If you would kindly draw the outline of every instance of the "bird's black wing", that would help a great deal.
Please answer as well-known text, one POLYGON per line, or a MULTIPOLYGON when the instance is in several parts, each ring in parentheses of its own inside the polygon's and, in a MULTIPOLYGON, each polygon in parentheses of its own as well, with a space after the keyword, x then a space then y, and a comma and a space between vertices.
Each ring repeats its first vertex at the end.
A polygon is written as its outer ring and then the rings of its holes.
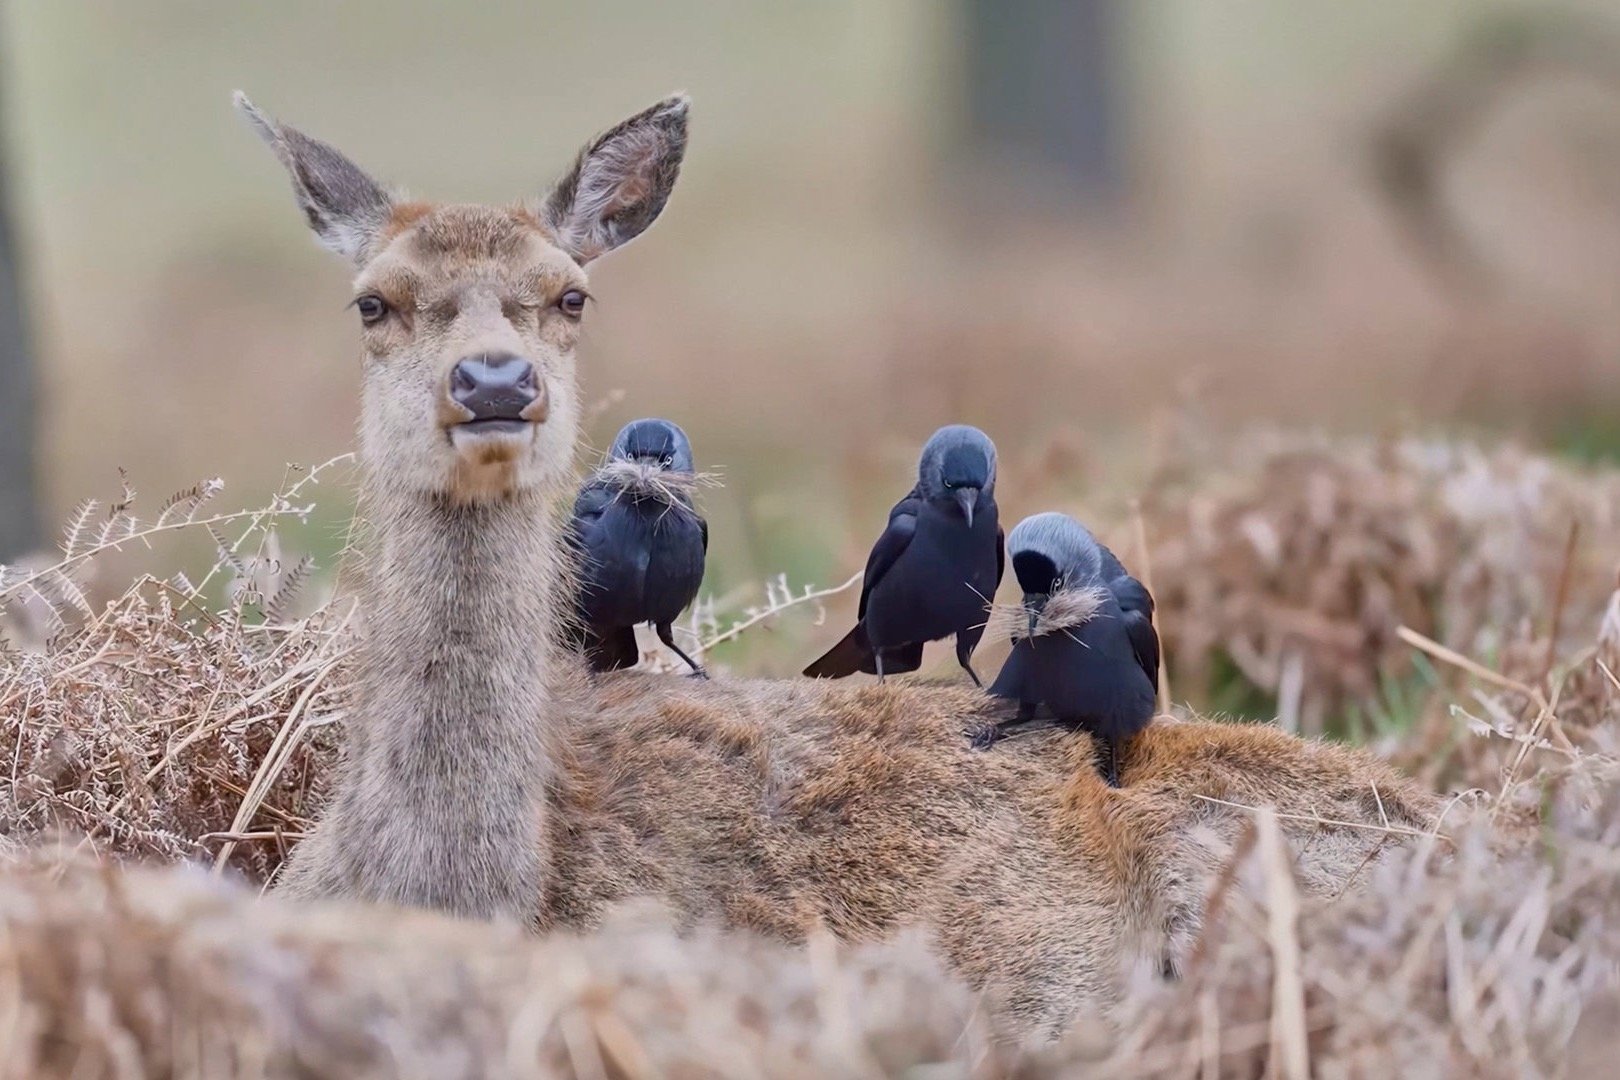
POLYGON ((583 486, 576 498, 573 515, 566 538, 578 558, 582 582, 590 580, 591 562, 600 557, 597 549, 604 540, 602 520, 605 512, 613 503, 616 497, 616 490, 597 482, 591 482, 583 486))
MULTIPOLYGON (((571 648, 580 648, 590 637, 585 614, 586 594, 591 588, 591 570, 595 556, 592 549, 598 544, 603 513, 614 501, 614 492, 603 484, 592 481, 584 485, 573 501, 573 517, 564 535, 564 540, 577 561, 578 579, 575 583, 575 605, 578 617, 569 621, 565 637, 571 648)), ((610 670, 595 665, 596 656, 592 656, 594 670, 610 670)))
POLYGON ((1141 584, 1135 581, 1110 548, 1098 541, 1096 545, 1100 553, 1099 575, 1103 581, 1110 583, 1110 588, 1114 588, 1116 583, 1123 579, 1127 579, 1139 589, 1141 584))
POLYGON ((1148 590, 1134 577, 1124 574, 1111 581, 1109 586, 1120 606, 1124 619, 1124 626, 1135 658, 1154 686, 1158 685, 1160 661, 1160 642, 1152 621, 1154 602, 1148 590))
POLYGON ((606 507, 612 503, 615 497, 615 491, 598 481, 585 484, 577 495, 573 513, 576 520, 593 520, 599 518, 606 507))
POLYGON ((918 493, 914 490, 892 508, 886 529, 873 546, 863 576, 863 584, 858 607, 858 617, 864 620, 869 596, 872 590, 908 547, 916 531, 918 514, 921 508, 918 493))
POLYGON ((697 519, 701 534, 703 551, 706 557, 709 541, 709 531, 706 519, 698 515, 697 519))
POLYGON ((993 604, 995 595, 1004 576, 1006 559, 1004 531, 998 524, 996 542, 997 566, 995 584, 987 600, 987 604, 993 604))
POLYGON ((589 482, 582 487, 577 495, 567 538, 578 554, 585 555, 589 553, 595 527, 600 521, 605 510, 614 502, 615 491, 598 482, 589 482))

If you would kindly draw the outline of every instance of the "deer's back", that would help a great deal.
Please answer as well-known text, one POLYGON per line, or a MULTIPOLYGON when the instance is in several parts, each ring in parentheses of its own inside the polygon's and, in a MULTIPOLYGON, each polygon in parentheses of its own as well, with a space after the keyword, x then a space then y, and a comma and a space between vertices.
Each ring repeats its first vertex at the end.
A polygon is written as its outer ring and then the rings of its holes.
MULTIPOLYGON (((960 974, 996 995, 1005 1009, 1042 1025, 1066 1022, 1077 1008, 1105 1004, 1124 965, 1141 960, 1172 967, 1184 959, 1198 927, 1206 888, 1252 814, 1231 804, 1271 804, 1302 819, 1424 827, 1435 810, 1432 798, 1367 753, 1304 741, 1265 726, 1156 722, 1127 751, 1123 789, 1109 790, 1096 774, 1088 737, 1053 731, 1007 740, 986 752, 969 750, 966 733, 1007 708, 970 690, 926 684, 850 685, 816 681, 688 680, 630 671, 579 688, 553 788, 552 853, 542 923, 591 924, 615 899, 659 895, 692 920, 715 920, 797 941, 818 921, 846 940, 873 940, 914 922, 927 926, 960 974)), ((1306 887, 1338 889, 1366 862, 1388 833, 1283 819, 1289 831, 1312 839, 1298 845, 1306 887)))

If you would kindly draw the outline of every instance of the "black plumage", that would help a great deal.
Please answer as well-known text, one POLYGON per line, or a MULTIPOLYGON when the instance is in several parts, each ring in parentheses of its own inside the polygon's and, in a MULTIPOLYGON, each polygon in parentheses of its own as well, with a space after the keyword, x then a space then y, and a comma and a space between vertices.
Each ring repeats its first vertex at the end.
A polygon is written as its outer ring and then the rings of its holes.
POLYGON ((652 623, 660 640, 692 668, 694 675, 705 676, 702 668, 673 642, 672 623, 696 597, 703 577, 708 538, 707 525, 692 503, 692 489, 697 479, 689 441, 679 425, 660 419, 640 419, 625 426, 618 434, 602 467, 583 484, 575 503, 571 538, 581 560, 575 645, 583 648, 595 672, 633 667, 640 658, 633 627, 642 623, 652 623))
POLYGON ((955 634, 957 659, 977 685, 982 685, 971 665, 971 655, 983 634, 989 607, 1003 573, 1003 538, 995 502, 996 450, 984 432, 963 424, 941 428, 927 442, 920 458, 917 485, 891 510, 887 528, 873 547, 866 567, 855 629, 803 672, 812 677, 844 677, 859 671, 883 676, 920 668, 924 643, 955 634))
POLYGON ((1018 719, 985 730, 977 743, 987 747, 1009 727, 1034 721, 1043 706, 1054 723, 1091 733, 1099 742, 1099 768, 1110 786, 1119 786, 1119 744, 1144 728, 1155 715, 1160 657, 1151 595, 1089 531, 1067 515, 1048 513, 1026 518, 1008 536, 1008 550, 1024 597, 1015 628, 1013 649, 989 692, 1020 702, 1018 719))

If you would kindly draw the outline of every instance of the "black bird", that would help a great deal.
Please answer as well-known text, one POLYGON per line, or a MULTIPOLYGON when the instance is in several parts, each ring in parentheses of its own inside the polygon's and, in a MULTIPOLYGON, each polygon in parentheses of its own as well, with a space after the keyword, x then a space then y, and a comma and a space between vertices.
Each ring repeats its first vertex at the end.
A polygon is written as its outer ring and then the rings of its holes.
POLYGON ((975 741, 980 748, 989 746, 1009 727, 1034 721, 1038 707, 1045 705, 1057 725, 1089 731, 1099 742, 1099 769, 1110 786, 1119 786, 1118 744, 1143 729, 1155 715, 1160 655, 1159 640, 1152 621, 1154 603, 1146 588, 1126 571, 1114 554, 1073 518, 1057 513, 1043 513, 1025 519, 1012 530, 1007 543, 1016 577, 1024 594, 1012 651, 989 693, 1019 701, 1018 719, 985 729, 975 741))
POLYGON ((860 671, 880 676, 917 670, 921 664, 924 643, 955 634, 957 659, 977 686, 982 685, 969 660, 983 634, 992 598, 1004 572, 1003 538, 994 497, 997 451, 985 433, 966 424, 939 428, 922 450, 916 487, 891 510, 888 526, 873 547, 866 565, 856 627, 827 653, 804 670, 806 676, 840 678, 860 671))
POLYGON ((581 488, 574 507, 572 539, 581 559, 576 644, 583 647, 594 672, 632 668, 640 658, 633 627, 651 622, 660 640, 703 678, 706 672, 673 642, 672 623, 695 598, 702 582, 708 539, 707 524, 693 506, 691 492, 697 481, 689 439, 679 426, 663 419, 633 420, 618 433, 601 468, 581 488))

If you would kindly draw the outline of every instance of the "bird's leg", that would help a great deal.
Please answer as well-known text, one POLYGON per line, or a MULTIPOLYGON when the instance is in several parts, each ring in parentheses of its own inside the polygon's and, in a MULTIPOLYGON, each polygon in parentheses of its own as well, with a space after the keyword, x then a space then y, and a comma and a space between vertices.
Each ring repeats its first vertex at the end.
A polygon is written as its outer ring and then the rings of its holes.
POLYGON ((1098 737, 1098 767, 1107 785, 1114 788, 1120 788, 1118 761, 1119 741, 1116 737, 1098 737))
POLYGON ((655 624, 656 633, 661 642, 683 660, 691 669, 691 674, 695 677, 706 680, 708 679, 706 671, 674 643, 672 631, 672 624, 666 623, 655 624))
POLYGON ((1020 702, 1018 714, 1013 720, 1000 723, 991 723, 975 734, 971 742, 971 748, 981 750, 988 749, 1011 729, 1024 726, 1034 722, 1038 703, 1028 702, 1020 702))
POLYGON ((877 678, 880 685, 884 684, 885 678, 883 664, 883 654, 881 648, 873 647, 873 655, 877 678))

